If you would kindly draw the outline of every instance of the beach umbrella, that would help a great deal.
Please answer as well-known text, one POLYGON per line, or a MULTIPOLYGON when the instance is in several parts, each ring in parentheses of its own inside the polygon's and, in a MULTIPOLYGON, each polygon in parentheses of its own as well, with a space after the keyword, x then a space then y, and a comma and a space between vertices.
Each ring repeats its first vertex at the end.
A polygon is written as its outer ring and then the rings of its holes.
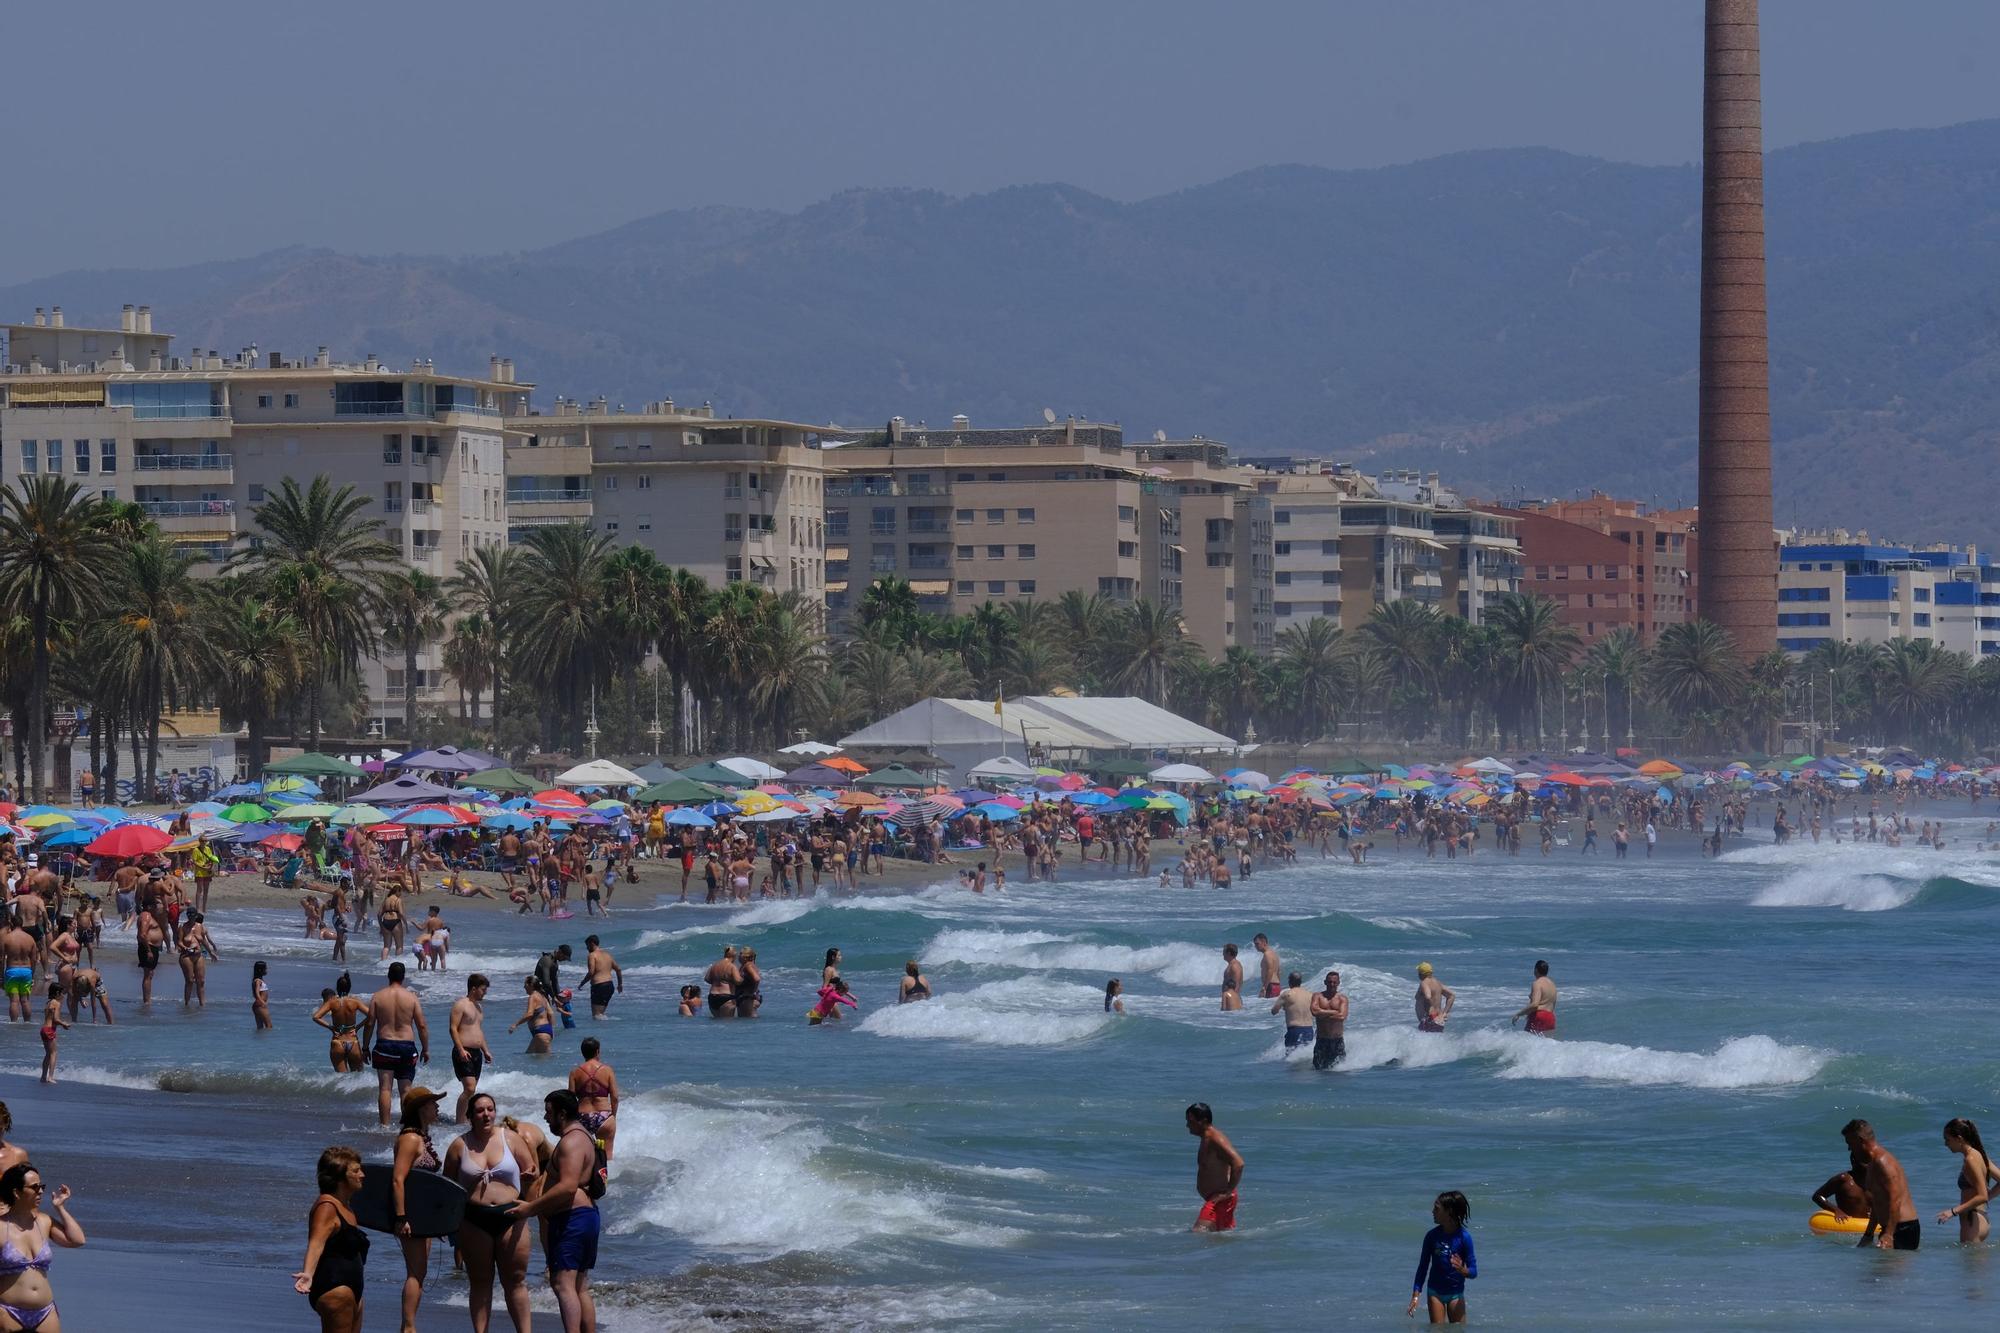
POLYGON ((745 816, 741 822, 750 823, 777 823, 800 819, 806 817, 804 812, 780 806, 757 814, 745 816))
POLYGON ((771 810, 779 807, 779 801, 769 794, 759 791, 748 791, 735 798, 734 803, 744 815, 757 815, 767 813, 771 810))
POLYGON ((303 845, 303 837, 295 833, 279 833, 260 840, 259 845, 282 851, 292 852, 300 850, 303 845))
POLYGON ((481 826, 485 828, 506 831, 524 831, 533 827, 535 822, 531 817, 515 812, 502 811, 482 817, 481 826))
POLYGON ((742 777, 754 781, 780 778, 784 771, 758 759, 744 756, 733 756, 714 761, 720 766, 734 771, 742 777))
POLYGON ((614 814, 623 813, 627 808, 626 802, 605 798, 590 803, 589 809, 601 813, 609 813, 614 814))
POLYGON ((811 740, 806 740, 781 748, 779 753, 811 757, 816 757, 836 754, 841 747, 811 740))
POLYGON ((386 812, 365 804, 350 804, 338 809, 331 819, 331 824, 338 827, 364 827, 388 821, 390 817, 386 812))
POLYGON ((596 759, 576 765, 557 775, 554 780, 558 787, 568 788, 589 787, 624 787, 635 788, 647 785, 644 779, 630 770, 608 760, 596 759))
POLYGON ((1095 790, 1085 790, 1074 793, 1070 798, 1074 805, 1085 807, 1098 807, 1108 805, 1112 803, 1113 798, 1095 790))
POLYGON ((212 794, 212 799, 218 801, 229 801, 237 798, 262 794, 263 787, 260 783, 238 782, 226 785, 212 794))
POLYGON ((482 789, 497 793, 530 793, 543 786, 539 780, 510 768, 483 769, 478 773, 477 782, 482 789))
MULTIPOLYGON (((984 760, 967 770, 967 776, 976 779, 983 778, 1006 779, 1031 779, 1034 775, 1034 770, 1020 761, 1008 756, 1001 755, 984 760)), ((1117 772, 1108 765, 1098 765, 1098 772, 1117 772)))
POLYGON ((46 837, 38 839, 35 844, 37 848, 53 849, 84 845, 104 835, 95 829, 79 827, 71 827, 53 831, 46 837))
POLYGON ((173 840, 163 830, 150 825, 134 823, 107 830, 86 845, 85 850, 92 855, 129 858, 160 850, 173 840))
POLYGON ((326 777, 360 778, 365 775, 360 766, 330 755, 308 752, 265 764, 265 773, 326 777))
POLYGON ((695 765, 682 771, 681 778, 714 785, 731 786, 743 785, 745 779, 745 775, 716 763, 710 762, 695 765))
POLYGON ((905 804, 890 816, 891 821, 903 825, 922 824, 957 813, 958 808, 928 798, 905 804))
POLYGON ((722 794, 719 788, 683 777, 673 779, 647 787, 635 794, 634 800, 649 803, 682 804, 716 798, 722 794))
POLYGON ((1199 766, 1185 763, 1171 763, 1149 771, 1148 777, 1153 781, 1171 783, 1196 783, 1214 781, 1214 775, 1199 766))
POLYGON ((449 811, 435 806, 416 808, 403 812, 388 822, 407 827, 438 827, 457 826, 462 822, 449 811))
POLYGON ((721 800, 715 800, 699 808, 702 813, 710 817, 725 816, 732 816, 738 813, 738 807, 730 802, 721 800))
POLYGON ((499 763, 490 756, 450 746, 408 752, 388 761, 386 767, 418 771, 465 774, 498 767, 499 763))
POLYGON ((331 819, 340 813, 341 807, 323 803, 304 802, 284 807, 279 813, 279 818, 285 822, 300 821, 308 821, 314 819, 331 819))
POLYGON ((827 758, 823 761, 827 766, 857 777, 870 771, 868 766, 850 756, 841 755, 827 758))
POLYGON ((854 779, 855 786, 874 789, 919 788, 928 785, 928 780, 921 774, 901 764, 893 764, 854 779))
POLYGON ((865 791, 851 789, 840 793, 836 800, 837 805, 850 808, 865 808, 883 805, 883 798, 865 791))
POLYGON ((666 816, 665 822, 669 825, 707 828, 715 826, 715 821, 707 814, 700 810, 684 807, 675 810, 666 816))
POLYGON ((796 786, 847 786, 853 779, 847 771, 816 762, 804 765, 782 776, 786 783, 796 786))
POLYGON ((555 789, 551 789, 535 793, 532 799, 535 804, 545 806, 571 807, 580 812, 588 803, 573 792, 555 789))
POLYGON ((220 812, 219 817, 234 824, 239 824, 265 821, 271 817, 271 812, 264 806, 249 802, 237 802, 220 812))
POLYGON ((1142 789, 1137 789, 1123 793, 1111 803, 1121 808, 1132 809, 1141 809, 1146 808, 1149 802, 1154 799, 1153 794, 1142 789))
POLYGON ((455 798, 457 794, 454 789, 427 781, 409 774, 403 774, 363 791, 352 793, 348 799, 354 802, 382 805, 407 805, 455 798))
POLYGON ((1403 789, 1395 785, 1385 785, 1375 788, 1373 793, 1377 798, 1388 799, 1396 799, 1404 794, 1403 789))
POLYGON ((987 802, 972 808, 994 822, 1004 822, 1019 818, 1019 811, 996 802, 987 802))

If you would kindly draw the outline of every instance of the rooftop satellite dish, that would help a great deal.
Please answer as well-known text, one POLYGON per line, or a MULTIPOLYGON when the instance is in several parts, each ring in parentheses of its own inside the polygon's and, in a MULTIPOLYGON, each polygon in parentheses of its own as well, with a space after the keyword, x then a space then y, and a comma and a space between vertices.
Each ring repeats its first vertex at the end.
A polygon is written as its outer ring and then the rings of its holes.
POLYGON ((1056 414, 1052 408, 1045 407, 1042 412, 1043 417, 1046 423, 1053 424, 1056 420, 1056 414))
POLYGON ((1156 443, 1165 443, 1168 437, 1164 429, 1155 430, 1153 437, 1156 443))

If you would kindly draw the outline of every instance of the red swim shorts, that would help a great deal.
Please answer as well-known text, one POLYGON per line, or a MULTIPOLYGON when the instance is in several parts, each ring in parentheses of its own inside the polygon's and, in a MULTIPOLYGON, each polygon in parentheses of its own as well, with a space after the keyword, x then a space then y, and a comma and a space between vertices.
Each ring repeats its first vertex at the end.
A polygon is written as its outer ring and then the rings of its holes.
POLYGON ((1278 982, 1273 981, 1265 983, 1264 998, 1275 998, 1279 996, 1281 992, 1281 988, 1278 982))
POLYGON ((1553 1032, 1556 1028, 1556 1016, 1553 1010, 1537 1010, 1527 1015, 1526 1030, 1530 1032, 1545 1033, 1553 1032))
POLYGON ((1204 1202, 1197 1223, 1206 1224, 1215 1231, 1220 1232, 1234 1229, 1238 1195, 1233 1191, 1227 1194, 1204 1202))

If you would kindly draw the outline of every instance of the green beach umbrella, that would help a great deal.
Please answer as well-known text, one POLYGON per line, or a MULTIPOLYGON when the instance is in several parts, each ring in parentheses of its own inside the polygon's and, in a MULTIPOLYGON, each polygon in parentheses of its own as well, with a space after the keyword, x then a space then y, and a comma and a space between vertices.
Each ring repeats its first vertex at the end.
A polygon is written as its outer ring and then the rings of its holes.
POLYGON ((359 766, 333 756, 317 753, 305 753, 267 764, 263 770, 267 773, 298 775, 317 777, 327 776, 349 778, 359 778, 366 775, 359 766))
POLYGON ((331 823, 336 826, 346 827, 355 826, 369 826, 387 821, 391 817, 385 812, 367 804, 350 804, 339 809, 331 818, 331 823))
POLYGON ((317 819, 331 819, 339 813, 340 808, 331 804, 310 802, 286 807, 276 815, 279 820, 285 822, 305 822, 317 819))
POLYGON ((683 776, 669 781, 652 785, 639 791, 633 799, 638 802, 651 803, 683 804, 708 801, 720 798, 724 793, 715 787, 683 776))
POLYGON ((511 768, 497 768, 478 772, 468 778, 468 784, 483 790, 495 792, 533 793, 544 789, 548 785, 511 768))
POLYGON ((261 805, 249 802, 238 802, 219 812, 219 818, 229 822, 238 824, 260 822, 271 818, 271 812, 261 805))

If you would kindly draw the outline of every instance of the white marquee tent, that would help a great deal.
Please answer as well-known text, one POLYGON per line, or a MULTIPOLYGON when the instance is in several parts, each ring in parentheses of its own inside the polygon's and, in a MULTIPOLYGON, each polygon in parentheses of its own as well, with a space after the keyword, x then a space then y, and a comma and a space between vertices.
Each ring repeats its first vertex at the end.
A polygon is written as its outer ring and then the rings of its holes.
POLYGON ((1027 696, 998 703, 986 700, 929 698, 840 739, 842 748, 881 747, 925 750, 945 761, 957 777, 987 759, 1002 756, 1058 766, 1087 756, 1132 753, 1144 755, 1233 754, 1240 749, 1236 740, 1135 697, 1027 696))

